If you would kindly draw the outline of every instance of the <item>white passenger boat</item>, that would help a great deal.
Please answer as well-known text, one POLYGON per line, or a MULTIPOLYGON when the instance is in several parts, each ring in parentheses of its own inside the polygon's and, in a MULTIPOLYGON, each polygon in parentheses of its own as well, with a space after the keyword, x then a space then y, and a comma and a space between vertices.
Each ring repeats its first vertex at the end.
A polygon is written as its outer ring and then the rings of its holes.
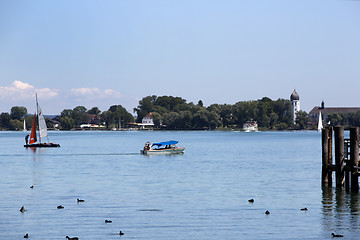
POLYGON ((258 131, 258 125, 256 121, 248 121, 244 123, 243 126, 243 130, 246 132, 258 131))
POLYGON ((175 145, 179 142, 177 141, 165 141, 167 142, 163 142, 155 143, 151 144, 150 142, 146 142, 143 150, 140 150, 141 153, 145 155, 149 155, 168 154, 183 154, 185 150, 185 147, 178 147, 175 145))

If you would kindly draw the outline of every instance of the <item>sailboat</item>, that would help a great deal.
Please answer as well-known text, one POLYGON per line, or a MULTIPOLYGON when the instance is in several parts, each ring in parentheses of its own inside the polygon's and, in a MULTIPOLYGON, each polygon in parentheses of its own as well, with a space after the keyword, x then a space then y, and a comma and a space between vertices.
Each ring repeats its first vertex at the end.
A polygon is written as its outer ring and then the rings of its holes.
POLYGON ((23 132, 26 132, 27 131, 26 127, 26 123, 24 118, 23 127, 23 132))
POLYGON ((36 95, 36 102, 37 112, 35 112, 29 141, 23 146, 26 147, 60 147, 60 144, 50 143, 49 140, 47 132, 47 128, 44 116, 40 107, 38 103, 37 94, 36 95), (37 140, 36 125, 36 117, 38 118, 39 132, 39 141, 37 140), (43 138, 47 138, 47 142, 42 142, 43 138))
POLYGON ((321 132, 323 128, 322 119, 321 112, 319 112, 318 127, 318 132, 321 132))

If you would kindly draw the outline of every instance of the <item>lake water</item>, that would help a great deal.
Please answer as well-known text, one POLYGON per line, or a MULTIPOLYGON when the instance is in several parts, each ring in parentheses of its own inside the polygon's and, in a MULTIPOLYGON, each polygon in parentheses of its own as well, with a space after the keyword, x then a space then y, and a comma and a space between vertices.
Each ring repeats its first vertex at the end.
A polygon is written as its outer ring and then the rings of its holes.
POLYGON ((209 131, 145 131, 99 132, 95 131, 69 132, 49 132, 51 141, 61 144, 61 148, 31 150, 23 147, 25 132, 0 132, 0 168, 1 172, 0 189, 0 239, 21 239, 28 232, 30 239, 63 239, 67 236, 76 236, 80 239, 143 239, 170 240, 184 239, 188 240, 217 239, 330 239, 332 232, 344 235, 344 239, 358 239, 360 235, 359 194, 352 194, 334 189, 321 190, 321 135, 316 132, 257 132, 253 133, 209 131), (144 156, 139 154, 146 141, 155 141, 180 140, 179 146, 186 146, 185 154, 166 156, 144 156), (26 212, 20 213, 21 206, 25 206, 26 212), (77 204, 77 198, 86 200, 77 204), (118 236, 120 230, 126 235, 118 236), (65 209, 56 209, 61 204, 65 209), (107 218, 113 223, 104 223, 107 218), (264 214, 266 210, 271 211, 269 215, 264 214), (247 202, 253 197, 254 203, 247 202), (301 211, 305 206, 309 211, 301 211))

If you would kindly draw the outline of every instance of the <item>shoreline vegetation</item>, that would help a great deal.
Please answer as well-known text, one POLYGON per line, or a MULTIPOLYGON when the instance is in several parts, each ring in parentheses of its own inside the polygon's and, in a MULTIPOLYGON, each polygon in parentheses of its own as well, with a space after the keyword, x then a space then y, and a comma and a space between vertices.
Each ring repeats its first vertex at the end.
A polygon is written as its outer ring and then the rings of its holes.
MULTIPOLYGON (((315 130, 317 127, 317 120, 311 119, 306 111, 298 111, 295 124, 291 115, 291 104, 290 100, 282 99, 273 100, 267 97, 257 100, 245 101, 241 101, 234 104, 212 104, 207 107, 205 107, 200 99, 196 105, 192 102, 189 103, 184 99, 180 97, 151 95, 141 99, 137 107, 132 110, 136 117, 120 105, 113 105, 107 110, 102 112, 96 107, 89 109, 83 106, 78 106, 73 109, 64 109, 59 115, 51 116, 45 116, 48 129, 59 130, 219 130, 223 131, 232 130, 241 130, 244 123, 248 121, 256 121, 259 127, 259 131, 273 130, 315 130), (150 113, 153 125, 142 124, 142 119, 150 113)), ((4 112, 0 114, 0 130, 7 130, 20 131, 24 130, 24 124, 29 129, 33 120, 33 115, 28 113, 26 107, 20 106, 15 106, 11 108, 10 113, 4 112)), ((329 115, 325 122, 331 121, 331 125, 342 125, 346 127, 349 123, 354 126, 360 125, 360 111, 353 116, 341 115, 335 116, 329 115)))

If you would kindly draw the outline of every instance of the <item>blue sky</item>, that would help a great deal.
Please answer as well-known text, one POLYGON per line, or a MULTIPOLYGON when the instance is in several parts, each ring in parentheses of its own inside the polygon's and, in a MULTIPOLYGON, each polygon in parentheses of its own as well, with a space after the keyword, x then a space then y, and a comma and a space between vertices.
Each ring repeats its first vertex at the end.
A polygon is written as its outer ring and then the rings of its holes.
POLYGON ((233 104, 239 101, 256 100, 266 96, 272 99, 289 98, 295 87, 300 96, 301 109, 308 112, 324 99, 326 106, 360 106, 359 96, 360 86, 360 1, 340 0, 221 0, 137 0, 127 1, 55 0, 51 1, 43 0, 0 0, 0 112, 9 112, 12 106, 25 106, 30 113, 35 111, 34 94, 37 90, 42 110, 47 114, 58 114, 63 110, 82 105, 89 109, 95 105, 105 112, 113 104, 121 104, 129 110, 137 106, 141 98, 150 95, 169 95, 183 97, 189 102, 203 101, 205 106, 215 103, 233 104))

